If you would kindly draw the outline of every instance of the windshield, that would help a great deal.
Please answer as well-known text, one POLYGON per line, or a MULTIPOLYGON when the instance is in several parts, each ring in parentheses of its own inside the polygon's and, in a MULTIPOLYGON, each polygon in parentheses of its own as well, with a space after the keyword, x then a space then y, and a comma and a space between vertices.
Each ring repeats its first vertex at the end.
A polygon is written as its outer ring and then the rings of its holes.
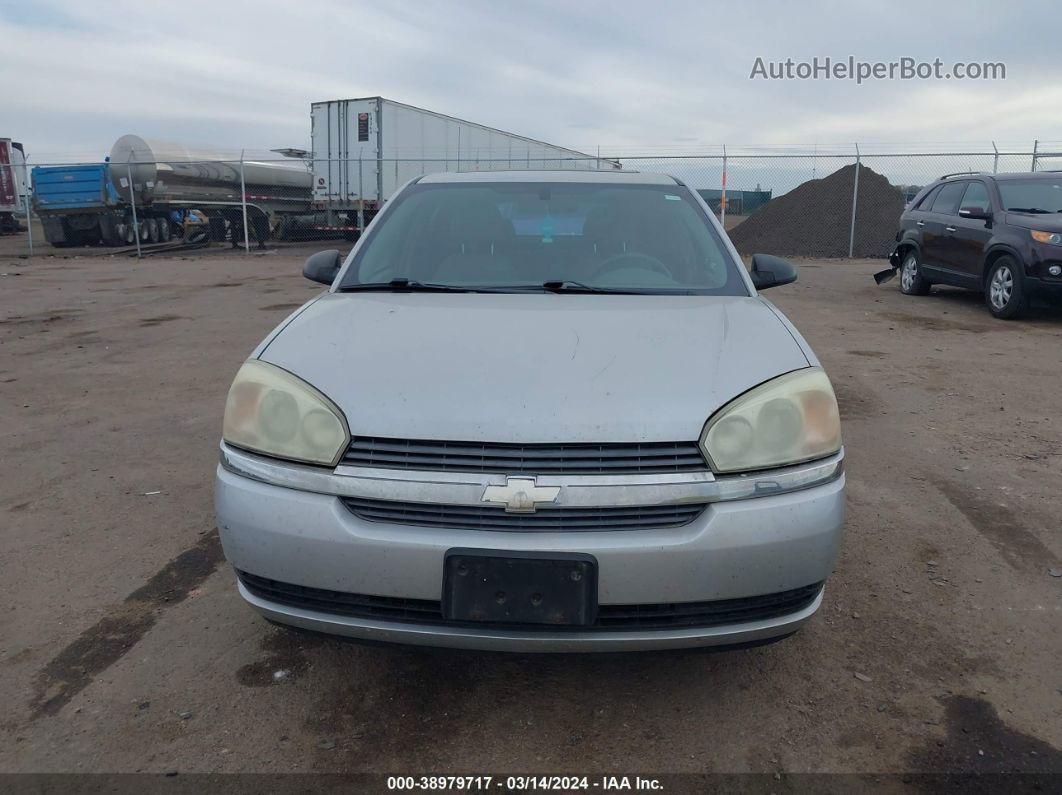
POLYGON ((1029 179, 1027 180, 1000 180, 998 184, 1004 207, 1008 210, 1017 212, 1056 213, 1062 212, 1062 179, 1029 179))
POLYGON ((550 288, 580 291, 738 295, 750 294, 730 252, 686 187, 676 186, 526 182, 522 183, 415 184, 402 193, 373 227, 338 289, 356 289, 358 285, 402 284, 404 280, 422 286, 494 289, 509 292, 550 288))

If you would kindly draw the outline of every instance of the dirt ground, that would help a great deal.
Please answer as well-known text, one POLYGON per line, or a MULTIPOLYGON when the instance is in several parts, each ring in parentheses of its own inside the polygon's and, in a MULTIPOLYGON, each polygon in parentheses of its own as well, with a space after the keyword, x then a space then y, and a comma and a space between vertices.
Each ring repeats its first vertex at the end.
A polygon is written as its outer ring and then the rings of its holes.
POLYGON ((879 289, 870 278, 882 261, 803 261, 798 283, 769 293, 812 343, 835 383, 845 423, 850 513, 843 551, 819 614, 798 635, 773 646, 741 651, 592 656, 504 655, 360 645, 274 629, 243 604, 220 551, 211 505, 223 400, 234 372, 262 336, 320 288, 300 278, 301 259, 317 245, 246 257, 223 251, 170 259, 0 257, 0 570, 5 604, 0 613, 0 772, 457 772, 702 773, 888 773, 931 771, 1062 773, 1062 568, 1058 518, 1062 513, 1062 420, 1058 411, 1062 346, 1062 312, 1046 310, 1019 322, 994 321, 972 294, 938 288, 926 299, 901 296, 895 281, 879 289))

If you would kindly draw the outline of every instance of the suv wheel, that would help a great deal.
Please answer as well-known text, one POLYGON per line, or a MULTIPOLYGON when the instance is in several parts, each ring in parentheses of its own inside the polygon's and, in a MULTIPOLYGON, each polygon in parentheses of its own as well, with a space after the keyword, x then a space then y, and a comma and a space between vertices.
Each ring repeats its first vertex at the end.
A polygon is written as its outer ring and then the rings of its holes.
POLYGON ((903 293, 909 295, 927 295, 932 284, 922 276, 917 254, 914 250, 910 250, 905 255, 900 268, 900 286, 903 293))
POLYGON ((1020 274, 1021 270, 1014 259, 1009 256, 1002 256, 993 263, 989 273, 985 292, 986 302, 990 311, 995 317, 1003 319, 1012 319, 1021 315, 1027 309, 1027 302, 1020 274))

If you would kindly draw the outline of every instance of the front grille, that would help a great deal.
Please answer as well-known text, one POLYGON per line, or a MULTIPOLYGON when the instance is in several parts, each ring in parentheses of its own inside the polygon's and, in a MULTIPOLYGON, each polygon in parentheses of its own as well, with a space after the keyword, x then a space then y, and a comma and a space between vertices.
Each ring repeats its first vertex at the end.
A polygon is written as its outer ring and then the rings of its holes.
POLYGON ((697 442, 665 442, 586 444, 518 444, 397 439, 374 437, 354 437, 343 459, 343 464, 381 468, 475 472, 546 474, 636 474, 705 471, 707 467, 697 442))
POLYGON ((657 529, 688 524, 704 510, 706 504, 588 507, 543 507, 532 513, 510 513, 499 507, 430 504, 357 498, 341 498, 344 505, 359 518, 371 521, 444 528, 509 531, 592 531, 657 529))
MULTIPOLYGON (((744 598, 698 602, 635 605, 600 605, 593 629, 608 630, 629 630, 710 627, 772 619, 795 613, 811 605, 823 587, 821 582, 792 590, 744 598)), ((242 584, 254 595, 269 602, 317 612, 359 618, 433 625, 482 627, 491 625, 475 622, 452 622, 443 618, 441 601, 362 595, 314 588, 279 582, 237 570, 242 584)), ((513 626, 523 631, 585 631, 587 627, 563 627, 520 624, 513 626)))

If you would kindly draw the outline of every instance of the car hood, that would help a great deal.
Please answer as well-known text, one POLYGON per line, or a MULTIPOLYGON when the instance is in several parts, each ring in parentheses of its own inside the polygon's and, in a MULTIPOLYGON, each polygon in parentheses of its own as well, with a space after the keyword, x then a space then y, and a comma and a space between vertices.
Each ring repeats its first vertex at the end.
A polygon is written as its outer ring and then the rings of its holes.
POLYGON ((1008 212, 1006 218, 1006 223, 1013 226, 1041 231, 1062 233, 1062 213, 1033 214, 1008 212))
POLYGON ((800 345, 766 300, 751 297, 506 294, 329 293, 300 310, 259 353, 261 359, 294 373, 327 395, 344 411, 353 435, 471 441, 534 442, 684 441, 698 438, 706 419, 717 409, 746 390, 777 375, 810 365, 800 345))

